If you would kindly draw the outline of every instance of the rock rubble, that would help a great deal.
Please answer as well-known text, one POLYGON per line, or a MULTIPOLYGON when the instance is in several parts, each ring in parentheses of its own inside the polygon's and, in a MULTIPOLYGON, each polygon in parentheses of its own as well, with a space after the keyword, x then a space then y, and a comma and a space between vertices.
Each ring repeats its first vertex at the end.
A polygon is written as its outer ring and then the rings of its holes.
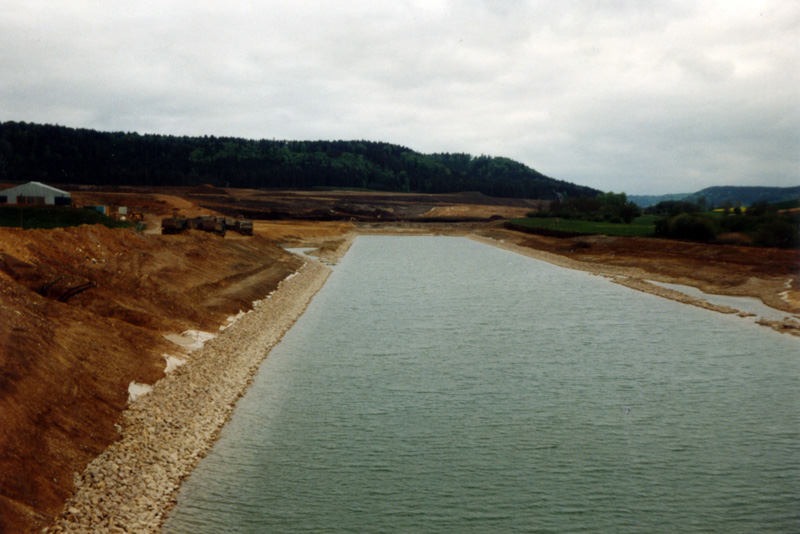
POLYGON ((155 384, 152 392, 132 403, 123 416, 120 427, 122 437, 99 456, 80 475, 75 474, 75 495, 68 500, 60 516, 44 533, 147 533, 158 532, 167 512, 174 505, 179 484, 211 447, 222 427, 232 415, 236 402, 244 393, 263 359, 303 312, 313 296, 322 287, 331 270, 316 262, 308 262, 295 276, 285 279, 274 293, 191 356, 191 360, 155 384))

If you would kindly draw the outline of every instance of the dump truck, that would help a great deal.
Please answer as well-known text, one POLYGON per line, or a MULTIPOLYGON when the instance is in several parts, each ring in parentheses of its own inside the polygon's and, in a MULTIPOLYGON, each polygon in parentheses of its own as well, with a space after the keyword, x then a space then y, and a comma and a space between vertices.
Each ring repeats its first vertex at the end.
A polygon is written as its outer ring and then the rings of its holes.
POLYGON ((224 217, 226 229, 229 230, 235 231, 243 235, 253 235, 253 225, 252 221, 245 219, 241 216, 237 218, 229 217, 224 217))
POLYGON ((177 234, 182 232, 189 228, 189 220, 185 218, 179 217, 170 217, 168 218, 164 218, 161 223, 162 231, 161 233, 166 235, 171 234, 177 234))
POLYGON ((162 218, 162 234, 177 234, 189 229, 195 229, 208 232, 212 232, 224 237, 226 233, 226 225, 225 218, 205 215, 190 219, 179 217, 162 218))
POLYGON ((205 216, 199 216, 191 220, 191 228, 208 232, 212 232, 224 237, 226 233, 225 217, 205 216))
POLYGON ((235 221, 234 228, 235 230, 242 235, 246 235, 253 236, 253 225, 252 221, 244 219, 238 219, 235 221))

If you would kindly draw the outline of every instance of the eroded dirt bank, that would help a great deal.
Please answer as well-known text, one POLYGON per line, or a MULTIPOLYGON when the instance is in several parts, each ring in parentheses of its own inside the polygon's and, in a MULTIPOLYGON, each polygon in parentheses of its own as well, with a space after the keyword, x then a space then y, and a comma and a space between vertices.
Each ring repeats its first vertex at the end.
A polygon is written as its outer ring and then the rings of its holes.
POLYGON ((134 402, 124 414, 122 425, 122 438, 91 463, 81 476, 76 495, 66 503, 65 510, 48 532, 156 532, 174 500, 179 484, 211 446, 220 429, 232 414, 236 400, 242 396, 262 360, 302 313, 313 295, 322 287, 330 270, 316 262, 309 262, 295 275, 282 282, 277 291, 192 355, 192 361, 157 383, 152 392, 134 402))
POLYGON ((37 532, 61 510, 65 499, 73 492, 73 477, 120 436, 115 426, 128 403, 129 382, 152 384, 164 376, 165 354, 180 355, 182 348, 166 340, 163 335, 191 329, 215 330, 230 316, 251 308, 253 301, 264 297, 303 263, 266 239, 225 240, 209 234, 192 232, 179 236, 142 235, 126 230, 110 230, 101 226, 87 226, 61 230, 32 230, 0 229, 0 432, 0 533, 37 532))

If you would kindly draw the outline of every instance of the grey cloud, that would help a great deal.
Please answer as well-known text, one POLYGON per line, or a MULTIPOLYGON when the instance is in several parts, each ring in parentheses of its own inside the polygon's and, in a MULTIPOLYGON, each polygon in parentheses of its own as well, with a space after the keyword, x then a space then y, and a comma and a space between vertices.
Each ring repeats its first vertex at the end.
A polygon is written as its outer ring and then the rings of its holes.
POLYGON ((254 138, 367 138, 399 143, 424 152, 445 151, 511 156, 549 175, 603 189, 636 193, 667 193, 726 183, 792 185, 798 184, 798 132, 800 128, 796 29, 800 21, 800 6, 775 0, 754 4, 717 1, 575 2, 461 0, 351 1, 323 3, 308 0, 222 3, 168 0, 151 3, 10 0, 0 21, 0 118, 116 130, 182 134, 235 135, 254 138))

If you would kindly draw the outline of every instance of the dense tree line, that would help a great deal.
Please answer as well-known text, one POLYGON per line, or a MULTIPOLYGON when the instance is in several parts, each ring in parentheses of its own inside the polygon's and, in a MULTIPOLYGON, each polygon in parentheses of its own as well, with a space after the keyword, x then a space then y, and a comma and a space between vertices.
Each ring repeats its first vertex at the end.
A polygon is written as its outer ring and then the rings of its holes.
POLYGON ((160 186, 193 186, 207 183, 228 187, 308 189, 317 187, 356 188, 402 192, 439 193, 478 191, 490 196, 525 198, 554 199, 559 195, 574 196, 596 196, 600 191, 547 177, 522 164, 506 158, 460 154, 422 154, 402 146, 370 141, 303 141, 257 140, 210 136, 198 137, 150 135, 118 132, 111 133, 49 125, 40 125, 21 122, 0 122, 0 181, 36 181, 65 184, 160 186))
POLYGON ((585 196, 571 197, 561 197, 552 202, 547 210, 529 213, 528 217, 551 217, 598 222, 623 223, 629 224, 637 217, 641 215, 641 210, 635 203, 628 200, 626 193, 618 193, 608 192, 592 197, 585 196))
POLYGON ((674 217, 683 213, 697 213, 707 211, 707 203, 705 198, 701 197, 697 201, 685 200, 670 200, 662 201, 653 206, 647 207, 643 210, 645 214, 662 216, 663 217, 674 217))
POLYGON ((745 245, 752 244, 769 247, 796 248, 800 247, 800 214, 782 211, 764 201, 758 202, 745 209, 738 207, 731 209, 726 208, 719 215, 704 211, 704 203, 695 203, 683 201, 660 202, 655 208, 662 207, 661 216, 655 223, 655 235, 659 237, 705 242, 718 242, 745 245))

